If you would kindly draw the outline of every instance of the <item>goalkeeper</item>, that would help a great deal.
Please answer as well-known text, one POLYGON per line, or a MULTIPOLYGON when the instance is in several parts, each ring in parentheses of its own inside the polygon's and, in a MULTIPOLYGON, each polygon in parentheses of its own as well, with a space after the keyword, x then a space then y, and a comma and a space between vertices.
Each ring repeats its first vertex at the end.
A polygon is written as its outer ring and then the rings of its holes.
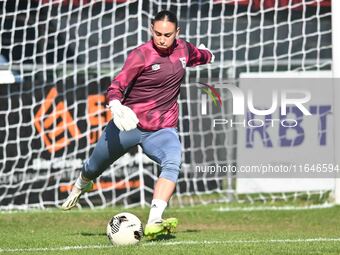
POLYGON ((177 219, 173 218, 163 220, 162 215, 174 191, 181 164, 181 146, 177 132, 178 114, 178 106, 177 99, 180 92, 180 86, 185 74, 185 68, 204 64, 212 62, 214 57, 212 53, 202 45, 197 48, 193 44, 177 38, 180 30, 178 24, 176 15, 166 10, 158 13, 153 20, 151 26, 152 39, 133 50, 129 55, 121 71, 113 80, 107 91, 109 105, 113 118, 108 124, 90 157, 84 164, 83 169, 70 194, 62 206, 65 211, 75 207, 82 193, 90 190, 93 184, 92 180, 96 178, 114 162, 132 147, 139 144, 146 155, 158 163, 161 167, 161 173, 155 185, 149 217, 145 230, 145 235, 150 237, 173 231, 177 224, 177 219))

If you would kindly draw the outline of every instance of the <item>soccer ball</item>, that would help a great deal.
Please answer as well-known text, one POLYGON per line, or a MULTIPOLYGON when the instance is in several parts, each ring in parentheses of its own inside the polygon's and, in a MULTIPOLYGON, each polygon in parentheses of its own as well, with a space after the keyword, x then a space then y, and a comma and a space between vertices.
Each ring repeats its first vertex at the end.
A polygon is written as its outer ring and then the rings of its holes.
POLYGON ((124 212, 116 215, 112 217, 107 226, 107 235, 112 244, 117 245, 130 245, 137 244, 141 239, 143 235, 143 227, 141 222, 138 217, 130 213, 124 212))

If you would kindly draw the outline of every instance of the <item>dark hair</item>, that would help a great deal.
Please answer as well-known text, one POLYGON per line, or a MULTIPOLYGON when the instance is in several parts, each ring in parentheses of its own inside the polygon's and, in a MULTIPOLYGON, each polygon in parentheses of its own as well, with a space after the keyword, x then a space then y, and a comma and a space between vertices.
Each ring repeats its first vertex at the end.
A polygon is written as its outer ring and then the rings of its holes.
POLYGON ((154 22, 157 21, 162 21, 166 20, 170 22, 175 24, 176 28, 178 27, 178 21, 176 15, 172 12, 167 10, 163 10, 159 12, 158 12, 152 21, 152 25, 154 25, 154 22))

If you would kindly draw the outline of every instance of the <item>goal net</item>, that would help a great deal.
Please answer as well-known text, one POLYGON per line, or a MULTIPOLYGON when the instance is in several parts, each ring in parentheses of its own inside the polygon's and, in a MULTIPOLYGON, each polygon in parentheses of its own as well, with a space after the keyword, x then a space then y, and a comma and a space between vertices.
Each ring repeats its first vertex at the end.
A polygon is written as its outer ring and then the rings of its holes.
MULTIPOLYGON (((81 0, 43 0, 21 1, 0 1, 0 70, 7 75, 0 75, 0 209, 9 209, 58 207, 64 201, 81 169, 83 161, 90 155, 103 129, 111 117, 105 106, 105 91, 111 80, 120 70, 129 52, 137 46, 150 39, 149 25, 154 15, 162 9, 169 9, 177 15, 181 29, 180 37, 196 45, 203 43, 213 52, 216 58, 213 64, 188 69, 181 89, 179 130, 182 147, 183 164, 175 194, 170 203, 177 205, 218 202, 245 202, 283 200, 305 198, 312 200, 315 193, 319 202, 325 201, 332 188, 326 187, 309 190, 307 182, 304 190, 298 189, 285 192, 255 190, 243 192, 238 189, 238 173, 215 171, 220 166, 239 167, 240 143, 239 130, 229 125, 214 126, 214 119, 235 120, 232 111, 233 102, 230 90, 217 85, 233 83, 240 87, 240 77, 242 73, 318 72, 331 70, 332 61, 331 24, 331 0, 292 0, 148 1, 107 0, 103 1, 81 0)), ((160 171, 159 166, 143 154, 141 148, 136 147, 113 164, 95 183, 94 190, 84 195, 80 202, 80 206, 101 207, 117 205, 130 206, 150 204, 154 184, 160 171)), ((286 155, 295 151, 285 148, 282 161, 286 155)), ((328 124, 326 132, 333 128, 328 124)), ((256 140, 264 136, 255 135, 256 140)))

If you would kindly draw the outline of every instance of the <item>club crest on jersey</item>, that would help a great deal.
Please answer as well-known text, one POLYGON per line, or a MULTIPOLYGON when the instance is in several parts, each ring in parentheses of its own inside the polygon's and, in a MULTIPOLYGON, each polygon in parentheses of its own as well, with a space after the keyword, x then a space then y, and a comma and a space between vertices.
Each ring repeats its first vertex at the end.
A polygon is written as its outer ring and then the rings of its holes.
POLYGON ((178 59, 182 62, 181 63, 183 68, 186 68, 186 58, 184 57, 182 57, 178 59))
POLYGON ((158 64, 153 64, 152 66, 152 70, 155 71, 159 70, 160 69, 160 65, 158 64))

